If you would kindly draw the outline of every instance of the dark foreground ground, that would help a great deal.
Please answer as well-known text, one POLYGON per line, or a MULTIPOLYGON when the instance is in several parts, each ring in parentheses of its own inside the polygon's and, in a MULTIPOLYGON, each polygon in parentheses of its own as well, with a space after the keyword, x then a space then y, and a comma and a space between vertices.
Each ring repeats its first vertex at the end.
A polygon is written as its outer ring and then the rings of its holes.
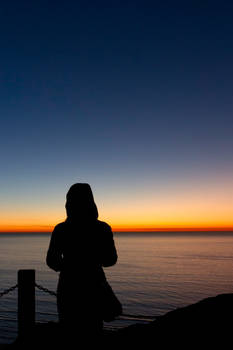
POLYGON ((233 294, 224 294, 214 297, 208 298, 186 307, 177 309, 168 313, 145 325, 136 324, 116 331, 106 331, 100 336, 96 337, 90 332, 80 334, 79 329, 74 329, 71 334, 65 334, 58 324, 52 323, 36 325, 24 338, 19 338, 12 344, 2 347, 21 348, 48 348, 46 349, 67 348, 88 349, 90 344, 96 348, 105 349, 120 348, 135 348, 172 349, 173 347, 185 349, 211 349, 216 346, 220 349, 227 349, 232 348, 233 338, 233 294))

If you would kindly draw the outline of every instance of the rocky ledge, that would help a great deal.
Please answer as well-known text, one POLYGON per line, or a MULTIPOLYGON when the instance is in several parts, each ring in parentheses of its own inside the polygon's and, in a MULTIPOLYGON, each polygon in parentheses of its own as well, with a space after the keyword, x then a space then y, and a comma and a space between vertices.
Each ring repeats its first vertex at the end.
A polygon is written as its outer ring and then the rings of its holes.
MULTIPOLYGON (((97 338, 94 338, 92 334, 83 335, 82 340, 84 339, 88 342, 95 340, 95 346, 99 345, 103 348, 118 348, 128 346, 133 346, 140 349, 145 346, 162 349, 170 348, 175 346, 181 348, 189 349, 194 347, 197 349, 212 349, 212 347, 218 345, 220 349, 226 349, 231 347, 233 330, 232 326, 233 308, 233 294, 222 294, 217 296, 204 299, 199 302, 167 313, 148 324, 136 324, 113 332, 107 331, 97 338)), ((67 344, 71 338, 74 346, 74 341, 80 345, 81 339, 78 330, 70 338, 66 333, 65 340, 58 324, 48 323, 49 324, 38 325, 23 339, 17 339, 13 346, 17 348, 20 347, 41 348, 47 346, 53 348, 58 348, 63 344, 67 344)), ((88 348, 83 345, 81 348, 88 348)))

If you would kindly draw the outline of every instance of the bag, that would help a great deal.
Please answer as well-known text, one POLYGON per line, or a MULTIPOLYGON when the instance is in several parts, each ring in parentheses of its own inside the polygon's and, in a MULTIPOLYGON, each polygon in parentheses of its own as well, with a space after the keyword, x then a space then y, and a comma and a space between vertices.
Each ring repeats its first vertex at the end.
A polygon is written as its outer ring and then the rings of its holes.
POLYGON ((103 281, 101 285, 100 293, 101 305, 100 304, 101 308, 102 317, 105 322, 109 322, 113 321, 116 317, 122 314, 122 306, 120 302, 116 296, 110 285, 107 281, 103 281))

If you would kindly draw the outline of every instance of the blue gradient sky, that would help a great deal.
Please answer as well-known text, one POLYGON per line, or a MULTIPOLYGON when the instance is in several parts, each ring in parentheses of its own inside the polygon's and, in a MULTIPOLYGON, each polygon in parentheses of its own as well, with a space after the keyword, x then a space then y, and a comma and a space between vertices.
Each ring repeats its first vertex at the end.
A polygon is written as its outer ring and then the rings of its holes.
POLYGON ((1 34, 0 119, 1 123, 0 140, 1 174, 0 228, 10 225, 53 225, 65 216, 64 197, 70 185, 75 182, 89 182, 92 186, 101 217, 114 225, 125 226, 203 225, 233 225, 232 213, 233 163, 233 99, 233 41, 232 6, 229 1, 150 2, 146 1, 90 2, 72 1, 10 1, 1 4, 0 22, 1 34))

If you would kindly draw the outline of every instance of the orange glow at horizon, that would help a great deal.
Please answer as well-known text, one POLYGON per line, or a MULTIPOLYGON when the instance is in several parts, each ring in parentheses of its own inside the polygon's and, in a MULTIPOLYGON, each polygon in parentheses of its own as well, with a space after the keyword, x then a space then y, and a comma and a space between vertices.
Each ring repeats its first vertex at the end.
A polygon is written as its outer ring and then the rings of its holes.
POLYGON ((23 232, 27 233, 34 232, 52 232, 53 228, 53 226, 45 225, 6 225, 0 225, 0 233, 16 232, 18 233, 23 232))
MULTIPOLYGON (((139 187, 136 192, 134 186, 115 191, 97 192, 95 198, 100 215, 99 219, 106 222, 111 225, 113 231, 214 231, 233 231, 233 184, 232 177, 228 174, 227 176, 214 179, 193 179, 187 182, 183 181, 165 185, 157 184, 149 184, 139 187)), ((39 199, 24 201, 23 207, 21 201, 15 202, 5 201, 0 207, 1 216, 0 221, 0 232, 51 232, 56 224, 65 220, 66 215, 64 205, 64 199, 62 196, 54 199, 51 195, 47 202, 39 199)))
MULTIPOLYGON (((149 226, 143 225, 139 226, 119 225, 111 225, 113 231, 116 232, 167 232, 172 231, 176 232, 181 231, 181 232, 188 231, 233 231, 233 225, 229 226, 225 226, 221 225, 217 226, 197 226, 193 225, 185 226, 180 225, 168 226, 163 225, 159 226, 149 226)), ((39 232, 43 233, 52 232, 55 225, 0 225, 0 233, 14 233, 12 232, 20 233, 24 232, 25 233, 35 233, 39 232)))

